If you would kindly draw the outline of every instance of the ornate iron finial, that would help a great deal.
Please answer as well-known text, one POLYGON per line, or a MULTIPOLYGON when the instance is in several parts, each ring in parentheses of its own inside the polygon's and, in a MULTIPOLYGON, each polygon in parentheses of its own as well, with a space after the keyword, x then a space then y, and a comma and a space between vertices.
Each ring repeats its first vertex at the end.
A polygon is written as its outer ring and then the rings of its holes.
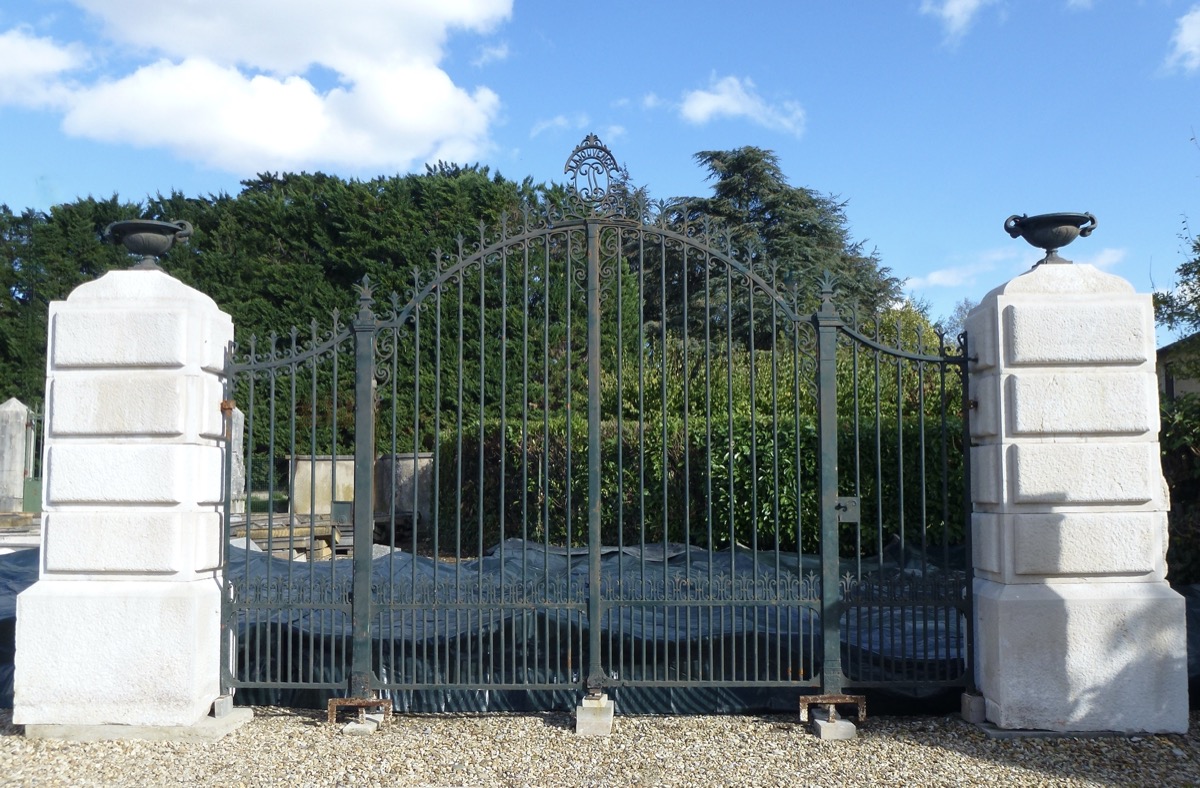
POLYGON ((833 301, 835 282, 834 275, 826 268, 820 281, 821 312, 830 313, 836 312, 833 301))
POLYGON ((573 151, 565 164, 564 173, 570 176, 569 184, 578 201, 588 212, 602 214, 610 212, 617 207, 619 196, 614 187, 621 174, 620 168, 611 152, 595 134, 589 134, 573 151))
POLYGON ((358 293, 359 307, 359 317, 362 318, 372 314, 372 309, 374 304, 373 293, 374 286, 372 285, 369 274, 365 274, 359 284, 354 285, 354 289, 358 293))

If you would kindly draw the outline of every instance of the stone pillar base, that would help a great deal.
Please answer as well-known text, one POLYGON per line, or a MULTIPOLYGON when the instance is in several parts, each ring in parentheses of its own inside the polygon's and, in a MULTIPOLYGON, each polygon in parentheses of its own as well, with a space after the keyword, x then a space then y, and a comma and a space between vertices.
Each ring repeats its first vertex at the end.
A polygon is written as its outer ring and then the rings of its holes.
POLYGON ((99 725, 192 726, 207 716, 219 693, 220 626, 220 582, 211 578, 187 582, 41 580, 19 595, 17 603, 14 722, 23 725, 95 726, 99 725))
POLYGON ((977 578, 975 582, 979 682, 986 688, 986 719, 1001 728, 1061 731, 1104 731, 1160 733, 1185 733, 1188 727, 1188 701, 1184 599, 1164 582, 1138 583, 1091 582, 1082 584, 1008 585, 977 578))

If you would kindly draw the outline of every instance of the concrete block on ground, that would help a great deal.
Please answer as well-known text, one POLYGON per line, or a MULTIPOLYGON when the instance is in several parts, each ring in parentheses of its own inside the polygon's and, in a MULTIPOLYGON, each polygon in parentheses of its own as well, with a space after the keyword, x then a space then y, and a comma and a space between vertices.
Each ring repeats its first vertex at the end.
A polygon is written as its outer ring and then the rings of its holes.
POLYGON ((218 697, 213 703, 211 716, 219 718, 226 716, 234 710, 233 700, 233 695, 229 694, 225 694, 218 697))
POLYGON ((969 723, 978 725, 984 723, 986 719, 986 704, 983 696, 975 693, 964 692, 961 696, 961 716, 963 720, 969 723))
POLYGON ((615 708, 615 704, 605 693, 594 696, 585 696, 577 707, 576 714, 576 734, 582 736, 607 736, 611 734, 615 708))
POLYGON ((810 729, 817 738, 823 740, 850 740, 856 738, 857 730, 855 724, 844 718, 831 719, 827 708, 819 707, 811 710, 810 715, 810 729))
POLYGON ((54 740, 75 742, 126 741, 134 740, 183 743, 204 743, 216 741, 250 721, 254 715, 252 709, 245 707, 232 708, 229 714, 219 717, 207 716, 191 725, 176 726, 130 725, 106 724, 94 725, 58 724, 29 724, 25 726, 25 737, 31 739, 54 740))

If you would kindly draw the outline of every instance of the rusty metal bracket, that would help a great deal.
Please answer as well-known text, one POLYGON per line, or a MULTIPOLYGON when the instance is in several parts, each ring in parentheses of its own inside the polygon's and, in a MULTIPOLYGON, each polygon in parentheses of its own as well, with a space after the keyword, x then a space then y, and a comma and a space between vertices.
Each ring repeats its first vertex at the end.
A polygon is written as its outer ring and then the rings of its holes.
POLYGON ((804 695, 799 698, 799 719, 801 723, 807 722, 809 718, 809 709, 813 706, 826 706, 829 713, 829 720, 838 720, 836 705, 853 705, 857 706, 856 720, 861 723, 866 719, 866 701, 865 696, 859 695, 835 694, 828 694, 824 695, 804 695))
POLYGON ((356 698, 332 698, 328 701, 327 722, 331 724, 336 723, 337 711, 340 707, 348 707, 357 708, 359 713, 359 722, 365 722, 365 714, 367 708, 381 708, 383 716, 382 727, 387 725, 390 721, 392 713, 392 701, 388 698, 376 698, 372 699, 356 698))

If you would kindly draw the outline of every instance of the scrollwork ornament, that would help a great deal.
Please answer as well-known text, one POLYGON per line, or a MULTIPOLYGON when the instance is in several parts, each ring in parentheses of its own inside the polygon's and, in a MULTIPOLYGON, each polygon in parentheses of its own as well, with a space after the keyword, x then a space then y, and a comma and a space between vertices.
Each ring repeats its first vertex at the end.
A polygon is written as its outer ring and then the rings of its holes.
POLYGON ((589 134, 574 150, 569 157, 564 168, 572 194, 585 215, 603 216, 620 213, 620 197, 617 186, 621 175, 620 168, 612 154, 603 144, 595 134, 589 134))

